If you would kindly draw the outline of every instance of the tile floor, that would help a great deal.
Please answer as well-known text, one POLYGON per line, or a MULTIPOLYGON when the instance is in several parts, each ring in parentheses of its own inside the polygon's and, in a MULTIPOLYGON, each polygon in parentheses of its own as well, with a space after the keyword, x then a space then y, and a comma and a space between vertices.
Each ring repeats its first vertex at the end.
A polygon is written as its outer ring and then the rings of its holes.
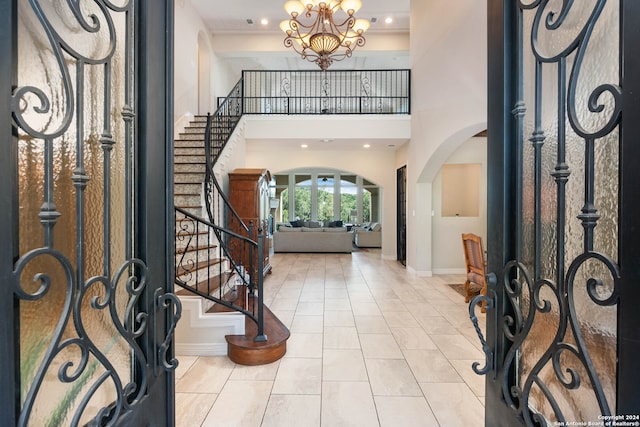
POLYGON ((470 367, 474 361, 484 360, 462 296, 449 288, 446 283, 461 283, 461 276, 417 277, 408 273, 398 262, 381 260, 380 250, 365 250, 347 254, 277 254, 272 257, 273 272, 265 279, 265 302, 291 330, 286 357, 270 365, 254 367, 236 365, 225 357, 179 357, 180 364, 176 374, 176 426, 273 427, 351 426, 376 427, 443 426, 471 427, 484 425, 484 378, 476 375, 470 367))

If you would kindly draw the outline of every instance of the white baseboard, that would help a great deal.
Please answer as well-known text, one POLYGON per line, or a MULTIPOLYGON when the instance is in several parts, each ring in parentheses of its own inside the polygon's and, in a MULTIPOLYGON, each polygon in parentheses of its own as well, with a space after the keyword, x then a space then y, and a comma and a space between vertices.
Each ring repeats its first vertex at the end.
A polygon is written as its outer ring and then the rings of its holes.
POLYGON ((416 271, 416 275, 419 277, 431 277, 433 276, 433 272, 431 271, 416 271))
POLYGON ((466 273, 466 269, 464 268, 434 268, 433 270, 433 274, 438 275, 465 275, 466 273))
POLYGON ((175 352, 176 356, 227 356, 227 347, 226 343, 208 343, 204 344, 190 343, 176 343, 175 348, 175 352))
POLYGON ((418 277, 432 277, 433 273, 429 270, 425 271, 421 270, 415 270, 413 267, 407 266, 406 269, 409 273, 418 277))

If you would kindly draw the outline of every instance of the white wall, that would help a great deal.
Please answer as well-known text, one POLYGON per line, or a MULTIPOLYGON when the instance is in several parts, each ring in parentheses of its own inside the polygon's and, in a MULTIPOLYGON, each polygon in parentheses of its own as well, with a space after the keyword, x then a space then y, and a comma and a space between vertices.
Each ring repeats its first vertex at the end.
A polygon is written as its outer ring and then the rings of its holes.
POLYGON ((204 114, 215 111, 217 97, 225 97, 241 77, 239 72, 235 72, 231 66, 213 50, 215 41, 202 20, 189 1, 176 2, 175 12, 174 55, 174 122, 176 133, 181 131, 194 114, 204 114), (203 83, 209 86, 210 100, 199 100, 199 92, 203 93, 198 86, 198 70, 199 48, 205 51, 200 54, 200 58, 207 58, 211 63, 200 67, 210 70, 209 81, 203 83))
POLYGON ((225 59, 214 53, 213 58, 213 69, 212 84, 213 94, 212 107, 211 112, 215 111, 217 104, 217 100, 218 96, 223 98, 227 96, 241 77, 241 71, 235 71, 225 59))
POLYGON ((461 233, 473 233, 481 236, 484 244, 486 240, 487 183, 486 178, 487 172, 486 137, 476 137, 468 140, 461 146, 446 160, 444 164, 481 164, 481 177, 479 190, 480 202, 479 210, 480 214, 478 217, 443 217, 441 210, 441 181, 442 175, 439 170, 433 181, 432 192, 432 202, 433 212, 432 223, 433 237, 432 241, 433 263, 433 274, 442 274, 465 273, 464 255, 462 250, 461 233))
POLYGON ((210 42, 207 29, 189 1, 176 2, 175 12, 174 57, 174 121, 179 129, 185 124, 180 122, 184 116, 194 115, 199 111, 198 98, 198 39, 206 45, 202 47, 212 51, 211 47, 205 44, 210 42))
POLYGON ((487 77, 486 68, 486 0, 429 0, 431 1, 411 1, 412 125, 408 162, 408 214, 407 268, 421 275, 432 275, 434 266, 433 261, 434 253, 432 249, 433 231, 431 214, 433 195, 433 180, 442 163, 460 144, 478 132, 486 128, 487 77))

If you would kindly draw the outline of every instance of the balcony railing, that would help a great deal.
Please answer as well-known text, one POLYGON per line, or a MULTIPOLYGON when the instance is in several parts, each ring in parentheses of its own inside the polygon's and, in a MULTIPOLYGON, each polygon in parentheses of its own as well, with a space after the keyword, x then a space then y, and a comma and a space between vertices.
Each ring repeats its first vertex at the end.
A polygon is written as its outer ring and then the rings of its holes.
POLYGON ((242 104, 243 114, 404 114, 410 114, 410 70, 373 70, 351 71, 340 70, 276 71, 261 71, 245 70, 242 74, 242 104))

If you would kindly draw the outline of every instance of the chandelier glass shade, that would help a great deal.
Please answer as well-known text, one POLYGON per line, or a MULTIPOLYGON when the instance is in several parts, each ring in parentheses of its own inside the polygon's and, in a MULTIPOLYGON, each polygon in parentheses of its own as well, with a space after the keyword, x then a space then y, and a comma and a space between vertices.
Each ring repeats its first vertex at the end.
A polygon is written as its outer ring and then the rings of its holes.
POLYGON ((302 58, 315 63, 324 71, 334 62, 351 56, 356 47, 364 45, 366 41, 363 34, 369 27, 370 23, 365 19, 356 19, 355 14, 361 7, 361 0, 290 0, 285 3, 284 8, 291 18, 281 22, 280 27, 286 35, 284 42, 285 46, 293 48, 302 58))

